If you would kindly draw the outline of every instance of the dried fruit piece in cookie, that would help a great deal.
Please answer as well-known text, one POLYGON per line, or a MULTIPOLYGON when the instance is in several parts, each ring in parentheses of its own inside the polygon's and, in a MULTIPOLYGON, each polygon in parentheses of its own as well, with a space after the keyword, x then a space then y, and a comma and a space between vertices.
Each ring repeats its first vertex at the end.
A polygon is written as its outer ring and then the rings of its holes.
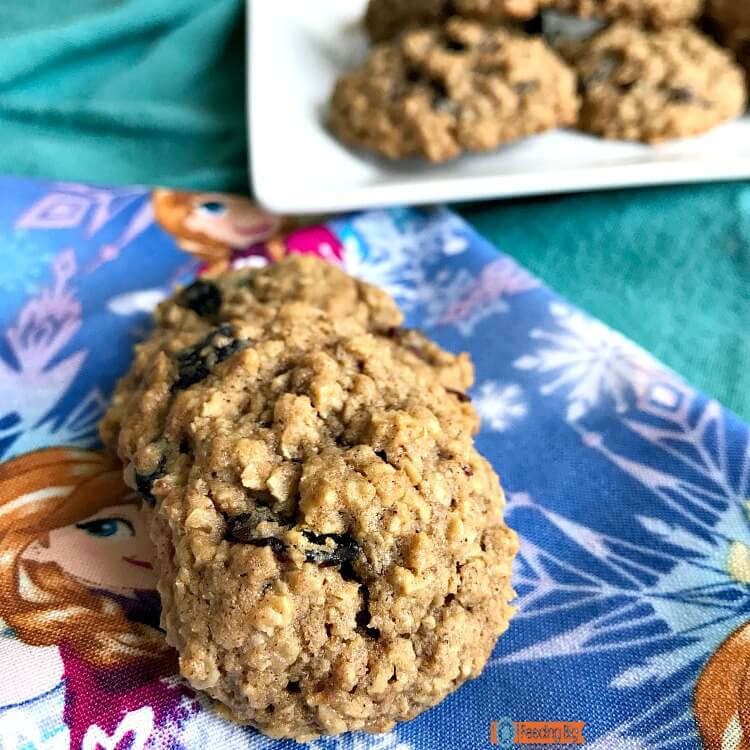
POLYGON ((686 23, 696 18, 701 10, 704 0, 550 0, 548 5, 555 9, 585 17, 630 21, 657 28, 661 28, 686 23))
POLYGON ((135 471, 134 477, 136 489, 146 502, 153 506, 156 500, 153 494, 153 485, 156 480, 164 476, 166 469, 166 461, 164 456, 159 462, 153 470, 146 474, 135 471))
POLYGON ((393 159, 422 155, 435 163, 456 157, 463 151, 485 151, 526 136, 576 122, 578 102, 573 71, 540 39, 503 28, 488 28, 479 23, 453 17, 442 26, 410 31, 394 41, 378 45, 363 66, 339 79, 332 97, 329 121, 333 132, 345 143, 377 152, 393 159))
POLYGON ((699 32, 686 26, 658 31, 647 31, 625 23, 618 23, 590 39, 568 47, 566 52, 577 69, 583 100, 580 122, 583 129, 608 138, 646 141, 653 143, 701 133, 744 112, 746 95, 742 72, 728 54, 699 32))
POLYGON ((548 4, 551 0, 370 0, 367 7, 364 22, 370 38, 376 42, 388 40, 409 29, 442 23, 454 15, 492 22, 514 20, 527 20, 535 16, 541 7, 548 4))
POLYGON ((352 730, 387 731, 397 721, 414 717, 480 673, 512 614, 511 563, 517 549, 517 537, 502 521, 503 493, 495 472, 473 445, 478 417, 464 393, 473 380, 469 358, 442 350, 423 335, 398 327, 401 319, 393 300, 316 259, 287 259, 274 267, 234 273, 215 280, 225 303, 210 322, 181 305, 180 294, 160 306, 152 338, 139 347, 131 373, 121 381, 101 433, 126 464, 125 480, 155 501, 148 513, 166 637, 178 649, 183 676, 226 706, 231 716, 273 736, 305 739, 352 730), (203 377, 180 391, 173 390, 176 354, 181 351, 203 377), (213 363, 216 351, 240 339, 244 350, 213 363))
POLYGON ((198 279, 182 290, 177 297, 178 304, 186 308, 191 310, 201 317, 213 317, 219 312, 222 301, 221 293, 218 287, 210 281, 198 279))
POLYGON ((241 340, 236 337, 234 326, 224 323, 209 333, 200 341, 178 352, 175 357, 176 369, 176 377, 172 387, 173 391, 183 390, 205 379, 211 372, 215 366, 239 351, 249 346, 250 342, 241 340))

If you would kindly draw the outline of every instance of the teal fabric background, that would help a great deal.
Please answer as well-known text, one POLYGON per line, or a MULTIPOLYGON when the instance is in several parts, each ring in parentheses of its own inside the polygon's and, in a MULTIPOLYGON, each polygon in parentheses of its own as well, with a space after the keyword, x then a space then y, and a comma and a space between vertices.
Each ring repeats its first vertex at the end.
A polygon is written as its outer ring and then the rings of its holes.
MULTIPOLYGON (((67 0, 29 0, 0 4, 0 140, 0 173, 111 183, 165 184, 179 187, 243 191, 248 189, 245 156, 244 21, 242 0, 67 0)), ((750 182, 735 184, 627 191, 469 206, 459 210, 482 232, 575 303, 637 341, 691 381, 750 419, 750 182)))
POLYGON ((675 370, 746 418, 750 418, 750 181, 736 183, 607 192, 464 208, 463 215, 482 233, 573 302, 643 346, 675 370))
POLYGON ((0 3, 0 143, 0 172, 61 179, 73 178, 112 184, 167 182, 175 186, 246 190, 243 0, 64 0, 13 0, 0 3))

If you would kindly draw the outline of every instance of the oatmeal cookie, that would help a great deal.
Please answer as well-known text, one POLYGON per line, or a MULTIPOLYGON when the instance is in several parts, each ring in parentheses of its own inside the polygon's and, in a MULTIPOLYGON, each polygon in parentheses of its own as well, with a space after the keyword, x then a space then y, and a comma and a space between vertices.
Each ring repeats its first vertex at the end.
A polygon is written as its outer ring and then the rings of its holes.
POLYGON ((485 151, 526 136, 576 122, 579 103, 575 89, 575 75, 541 38, 532 38, 504 28, 492 28, 454 17, 442 26, 410 31, 394 41, 377 45, 361 68, 340 78, 332 95, 329 120, 332 131, 346 144, 371 150, 393 159, 421 155, 436 163, 456 157, 463 151, 485 151))
POLYGON ((652 143, 702 133, 741 114, 745 107, 746 95, 742 72, 726 52, 696 30, 684 26, 658 31, 645 31, 628 24, 618 23, 588 40, 570 46, 566 49, 577 69, 583 97, 580 123, 582 128, 608 138, 646 141, 652 143))
POLYGON ((739 0, 708 0, 707 15, 714 27, 721 42, 732 50, 746 71, 750 81, 750 3, 739 0))
POLYGON ((521 21, 530 19, 537 14, 541 6, 548 4, 551 0, 370 0, 364 19, 365 27, 371 39, 376 42, 388 40, 408 29, 441 23, 454 15, 492 22, 503 21, 521 21))
POLYGON ((555 9, 588 18, 600 18, 633 22, 657 28, 662 28, 686 23, 696 18, 701 10, 704 0, 550 0, 549 5, 555 9))
POLYGON ((397 721, 416 716, 480 672, 512 614, 511 563, 517 549, 516 535, 502 522, 503 494, 496 474, 472 444, 479 421, 466 393, 473 374, 467 355, 450 355, 419 333, 401 328, 401 315, 389 296, 310 256, 296 256, 264 269, 237 271, 212 281, 197 281, 158 308, 154 335, 138 348, 130 374, 121 382, 101 427, 102 438, 124 460, 126 480, 148 503, 166 637, 179 651, 181 671, 191 684, 217 699, 233 719, 252 724, 271 736, 304 739, 351 730, 386 731, 397 721))

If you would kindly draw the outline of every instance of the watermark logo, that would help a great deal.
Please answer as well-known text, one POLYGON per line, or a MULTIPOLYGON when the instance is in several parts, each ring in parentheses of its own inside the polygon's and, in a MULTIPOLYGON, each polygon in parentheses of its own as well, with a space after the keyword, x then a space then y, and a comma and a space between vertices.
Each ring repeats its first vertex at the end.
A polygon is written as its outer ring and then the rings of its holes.
POLYGON ((543 721, 539 722, 521 721, 514 721, 508 718, 504 718, 490 722, 490 743, 504 750, 511 750, 514 745, 532 744, 541 745, 585 745, 585 738, 583 732, 586 723, 582 721, 543 721))
POLYGON ((502 749, 511 748, 515 742, 515 724, 510 718, 504 718, 499 720, 490 722, 490 742, 494 745, 499 745, 502 749))

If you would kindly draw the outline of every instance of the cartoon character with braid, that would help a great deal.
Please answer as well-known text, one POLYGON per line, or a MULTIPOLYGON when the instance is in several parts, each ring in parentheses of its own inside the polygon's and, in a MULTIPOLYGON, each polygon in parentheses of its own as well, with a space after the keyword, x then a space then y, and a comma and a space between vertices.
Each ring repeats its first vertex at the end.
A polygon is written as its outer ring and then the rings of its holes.
POLYGON ((98 452, 69 448, 48 448, 19 456, 0 465, 0 650, 5 665, 18 665, 15 672, 0 679, 0 743, 12 743, 13 723, 26 706, 33 708, 35 718, 44 713, 46 722, 69 735, 69 747, 96 746, 95 736, 116 736, 126 730, 145 740, 154 728, 182 722, 193 710, 191 692, 173 677, 177 674, 176 655, 167 645, 159 628, 159 603, 149 553, 149 541, 141 515, 139 498, 122 483, 120 467, 98 452))

